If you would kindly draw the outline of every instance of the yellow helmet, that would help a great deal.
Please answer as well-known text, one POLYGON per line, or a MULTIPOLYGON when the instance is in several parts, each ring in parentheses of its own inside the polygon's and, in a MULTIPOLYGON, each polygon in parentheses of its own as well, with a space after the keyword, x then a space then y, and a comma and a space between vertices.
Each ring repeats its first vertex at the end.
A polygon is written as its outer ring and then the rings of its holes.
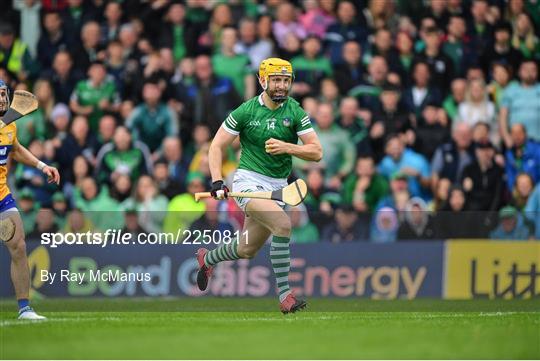
POLYGON ((293 77, 293 71, 292 66, 290 62, 280 58, 267 58, 261 62, 259 69, 259 78, 267 80, 268 77, 272 75, 282 75, 289 76, 293 77))

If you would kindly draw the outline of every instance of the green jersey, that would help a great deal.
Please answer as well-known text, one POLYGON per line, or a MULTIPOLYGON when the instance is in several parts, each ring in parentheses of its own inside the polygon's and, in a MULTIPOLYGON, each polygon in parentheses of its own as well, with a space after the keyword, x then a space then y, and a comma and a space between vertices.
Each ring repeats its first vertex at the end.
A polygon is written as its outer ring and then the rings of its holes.
POLYGON ((292 156, 287 154, 272 155, 265 151, 265 142, 271 138, 294 144, 298 143, 298 136, 314 131, 311 125, 310 118, 297 102, 290 97, 276 109, 272 110, 265 106, 261 94, 243 103, 228 116, 222 125, 227 132, 240 136, 241 150, 239 169, 244 169, 256 172, 274 178, 287 178, 292 171, 292 156))

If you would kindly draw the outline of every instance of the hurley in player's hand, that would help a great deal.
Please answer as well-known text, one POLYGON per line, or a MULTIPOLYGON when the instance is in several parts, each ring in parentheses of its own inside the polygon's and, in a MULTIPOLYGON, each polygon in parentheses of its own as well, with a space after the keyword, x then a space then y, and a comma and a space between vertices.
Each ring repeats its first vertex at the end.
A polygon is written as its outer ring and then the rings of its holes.
POLYGON ((290 146, 290 143, 285 142, 273 138, 269 138, 265 143, 265 149, 267 153, 274 155, 284 154, 288 154, 290 146))

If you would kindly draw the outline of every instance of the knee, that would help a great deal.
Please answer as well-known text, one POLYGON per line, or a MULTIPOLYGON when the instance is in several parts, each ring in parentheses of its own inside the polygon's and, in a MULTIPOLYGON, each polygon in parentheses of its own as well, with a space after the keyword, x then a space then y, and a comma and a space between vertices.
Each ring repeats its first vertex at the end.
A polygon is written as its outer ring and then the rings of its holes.
POLYGON ((13 239, 7 243, 12 259, 18 260, 24 258, 26 255, 26 244, 23 238, 19 238, 17 239, 13 239))
POLYGON ((290 236, 292 227, 289 219, 284 219, 286 220, 281 220, 278 224, 277 223, 272 231, 273 236, 274 235, 284 237, 288 237, 290 236))

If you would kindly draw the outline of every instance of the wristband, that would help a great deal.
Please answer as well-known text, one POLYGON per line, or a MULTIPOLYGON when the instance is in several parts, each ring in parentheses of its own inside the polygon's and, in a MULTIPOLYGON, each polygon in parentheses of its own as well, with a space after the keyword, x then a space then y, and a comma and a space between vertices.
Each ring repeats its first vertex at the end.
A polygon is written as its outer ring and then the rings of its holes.
POLYGON ((36 166, 36 168, 42 171, 45 166, 46 168, 46 164, 44 162, 40 161, 39 161, 36 166))

